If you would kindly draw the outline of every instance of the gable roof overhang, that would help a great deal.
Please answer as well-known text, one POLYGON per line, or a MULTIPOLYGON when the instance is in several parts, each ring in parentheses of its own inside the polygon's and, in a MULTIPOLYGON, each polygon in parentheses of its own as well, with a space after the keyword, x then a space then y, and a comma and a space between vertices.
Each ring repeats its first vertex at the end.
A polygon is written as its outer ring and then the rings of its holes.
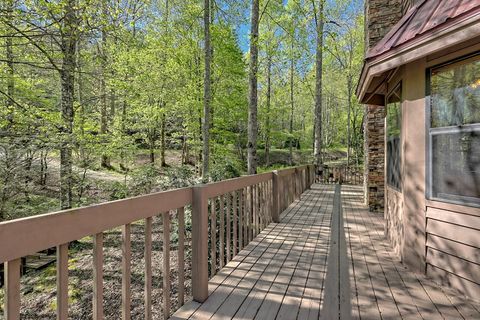
MULTIPOLYGON (((436 18, 433 12, 427 17, 418 16, 421 6, 436 0, 425 0, 410 10, 375 47, 368 51, 357 87, 356 93, 359 100, 362 104, 384 105, 385 88, 382 84, 387 80, 391 71, 408 63, 428 56, 443 50, 456 46, 473 38, 480 36, 480 0, 471 0, 469 10, 452 18, 444 17, 444 22, 437 25, 431 24, 429 19, 436 18), (423 25, 432 27, 421 33, 412 34, 408 27, 416 27, 420 23, 414 19, 423 19, 423 25), (392 38, 398 41, 391 42, 392 38), (406 36, 401 35, 406 32, 406 36)), ((431 8, 435 12, 439 8, 431 8)))

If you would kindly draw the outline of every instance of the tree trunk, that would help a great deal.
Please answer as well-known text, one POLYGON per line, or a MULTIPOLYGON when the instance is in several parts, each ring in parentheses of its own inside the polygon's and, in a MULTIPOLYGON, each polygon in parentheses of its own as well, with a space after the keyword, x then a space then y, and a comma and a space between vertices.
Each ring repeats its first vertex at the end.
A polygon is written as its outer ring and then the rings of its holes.
POLYGON ((166 127, 166 117, 164 113, 161 116, 161 133, 160 131, 161 137, 161 141, 160 160, 160 165, 161 167, 165 167, 166 165, 165 155, 166 145, 166 139, 165 135, 166 127))
MULTIPOLYGON (((12 35, 9 31, 5 39, 7 67, 7 96, 8 120, 10 127, 13 123, 13 119, 14 93, 14 85, 15 87, 14 74, 13 39, 12 35)), ((6 18, 9 23, 13 23, 13 16, 14 0, 8 0, 6 14, 6 18)))
POLYGON ((315 163, 318 167, 322 165, 322 76, 323 54, 323 37, 324 21, 323 12, 324 0, 318 0, 319 7, 316 13, 316 29, 317 33, 316 54, 316 74, 315 97, 315 138, 314 151, 315 163))
POLYGON ((271 55, 269 55, 267 61, 267 81, 266 104, 266 108, 267 106, 266 115, 266 126, 265 131, 266 129, 265 150, 265 164, 267 168, 270 164, 270 121, 271 99, 271 77, 272 59, 271 55))
POLYGON ((185 126, 183 127, 182 142, 182 155, 181 164, 184 165, 188 164, 189 160, 189 156, 188 141, 188 134, 187 127, 185 126))
POLYGON ((294 106, 294 71, 293 42, 293 38, 292 40, 291 47, 291 51, 290 72, 290 102, 291 106, 289 130, 290 139, 289 140, 289 165, 292 166, 293 164, 293 128, 294 106))
POLYGON ((155 162, 155 139, 156 133, 154 132, 150 132, 149 135, 149 147, 150 159, 150 163, 153 165, 155 162))
POLYGON ((75 59, 76 51, 78 22, 75 13, 75 0, 67 0, 64 9, 63 29, 61 43, 62 55, 62 67, 60 71, 61 81, 61 108, 62 120, 60 154, 60 187, 61 209, 67 209, 72 207, 72 187, 73 183, 72 160, 74 107, 75 59))
POLYGON ((258 102, 257 91, 258 54, 259 20, 259 0, 252 0, 251 28, 250 37, 250 55, 249 78, 249 102, 248 125, 248 150, 247 165, 249 174, 257 174, 257 157, 256 153, 258 129, 257 118, 257 106, 258 102))
MULTIPOLYGON (((121 125, 120 125, 122 137, 126 135, 126 127, 127 107, 127 103, 125 98, 123 98, 122 107, 121 112, 122 110, 121 119, 121 125)), ((120 154, 120 167, 124 172, 128 171, 128 167, 126 163, 126 156, 124 148, 122 148, 120 154)))
MULTIPOLYGON (((105 23, 103 20, 103 24, 101 32, 101 47, 99 51, 101 62, 101 77, 100 81, 101 107, 101 116, 100 133, 105 144, 107 139, 108 129, 108 123, 107 98, 106 78, 107 60, 107 35, 105 23)), ((104 168, 111 168, 110 159, 106 153, 102 153, 101 158, 101 166, 104 168)), ((105 20, 107 16, 107 7, 106 0, 102 0, 102 10, 105 20)), ((104 146, 103 150, 107 149, 104 146)))
POLYGON ((203 119, 202 134, 203 138, 202 167, 202 179, 205 183, 208 181, 209 171, 209 154, 210 150, 209 146, 210 136, 210 114, 211 92, 211 49, 210 26, 210 0, 204 0, 204 25, 205 47, 204 49, 205 57, 204 91, 204 106, 203 119))

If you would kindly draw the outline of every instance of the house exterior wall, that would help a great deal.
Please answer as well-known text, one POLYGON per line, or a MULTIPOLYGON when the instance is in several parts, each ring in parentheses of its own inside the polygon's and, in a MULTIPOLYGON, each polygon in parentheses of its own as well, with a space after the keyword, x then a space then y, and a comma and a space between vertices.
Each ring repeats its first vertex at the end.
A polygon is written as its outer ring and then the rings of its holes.
MULTIPOLYGON (((425 219, 426 231, 426 242, 425 246, 426 258, 426 271, 427 275, 444 284, 455 288, 475 300, 480 301, 480 207, 458 205, 437 201, 427 200, 425 201, 426 215, 425 219)), ((426 69, 466 55, 480 51, 480 39, 474 39, 466 45, 457 46, 456 50, 449 49, 444 52, 440 52, 434 57, 430 57, 426 62, 426 69)))
POLYGON ((386 206, 385 210, 386 234, 395 251, 410 269, 426 274, 436 281, 454 288, 473 299, 480 301, 480 224, 480 208, 430 200, 426 199, 426 179, 428 140, 427 123, 427 75, 428 68, 480 50, 480 42, 466 47, 460 46, 456 52, 450 48, 443 53, 439 53, 432 57, 418 60, 403 66, 401 74, 402 88, 402 192, 386 186, 386 206))
POLYGON ((425 268, 425 178, 426 122, 425 118, 426 110, 425 98, 426 88, 426 60, 422 59, 405 66, 403 75, 402 134, 403 196, 404 246, 402 251, 402 260, 414 270, 418 272, 424 272, 425 268))

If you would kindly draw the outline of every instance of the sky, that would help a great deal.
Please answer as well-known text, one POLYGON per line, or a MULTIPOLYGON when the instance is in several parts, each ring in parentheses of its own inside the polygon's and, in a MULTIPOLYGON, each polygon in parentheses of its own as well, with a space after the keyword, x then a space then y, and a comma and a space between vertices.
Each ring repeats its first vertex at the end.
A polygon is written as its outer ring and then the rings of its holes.
MULTIPOLYGON (((250 16, 250 6, 244 9, 244 16, 246 17, 245 22, 237 25, 236 33, 238 38, 239 45, 241 49, 244 53, 248 52, 249 48, 250 16)), ((364 0, 349 0, 349 5, 348 3, 346 14, 351 14, 351 13, 363 11, 364 5, 364 0)), ((327 0, 327 9, 335 7, 337 0, 327 0)), ((302 0, 282 0, 284 6, 287 5, 288 1, 293 1, 298 2, 302 0)), ((311 39, 314 40, 314 38, 311 39)))

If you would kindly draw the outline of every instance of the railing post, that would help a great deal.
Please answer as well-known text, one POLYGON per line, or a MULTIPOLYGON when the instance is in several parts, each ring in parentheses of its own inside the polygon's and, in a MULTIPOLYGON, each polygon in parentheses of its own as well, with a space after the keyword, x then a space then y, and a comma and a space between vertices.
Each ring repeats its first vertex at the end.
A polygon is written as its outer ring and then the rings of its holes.
POLYGON ((21 259, 17 259, 5 262, 4 269, 5 267, 5 297, 4 304, 5 319, 10 320, 16 320, 20 319, 20 277, 21 259))
POLYGON ((272 171, 272 200, 273 204, 272 213, 272 219, 274 223, 278 223, 279 221, 279 193, 278 176, 278 172, 279 171, 276 170, 272 171))
POLYGON ((192 288, 193 300, 200 302, 204 302, 208 297, 208 199, 205 193, 205 185, 197 185, 192 188, 193 195, 192 199, 192 288))

